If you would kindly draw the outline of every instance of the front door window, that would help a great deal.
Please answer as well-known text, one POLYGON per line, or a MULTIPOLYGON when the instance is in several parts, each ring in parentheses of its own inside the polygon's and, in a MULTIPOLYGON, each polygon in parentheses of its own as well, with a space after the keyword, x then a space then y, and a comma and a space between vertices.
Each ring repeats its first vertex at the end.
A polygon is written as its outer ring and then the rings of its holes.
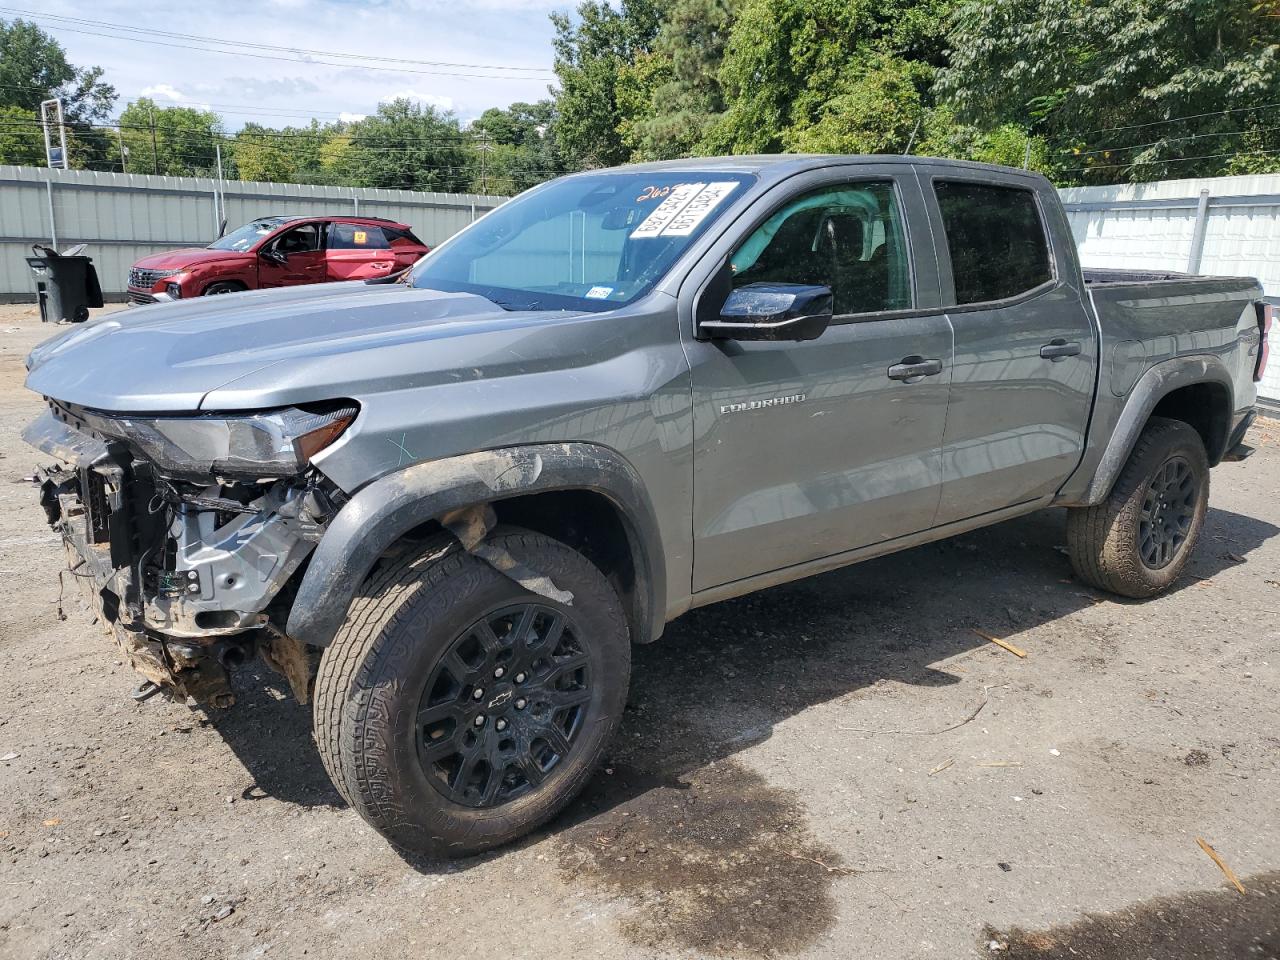
POLYGON ((909 309, 912 305, 910 263, 899 206, 892 183, 879 181, 840 185, 811 192, 785 205, 754 231, 731 258, 734 288, 757 282, 778 282, 823 285, 832 289, 835 315, 841 316, 909 309))

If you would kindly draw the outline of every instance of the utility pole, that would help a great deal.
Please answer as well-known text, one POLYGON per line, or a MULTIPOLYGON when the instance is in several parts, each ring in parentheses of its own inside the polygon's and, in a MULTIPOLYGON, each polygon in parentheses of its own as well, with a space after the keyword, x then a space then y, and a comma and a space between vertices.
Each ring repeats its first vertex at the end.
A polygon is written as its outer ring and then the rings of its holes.
POLYGON ((149 115, 151 136, 153 148, 153 174, 159 175, 158 160, 158 154, 154 108, 150 106, 148 107, 149 115))
POLYGON ((128 152, 123 140, 121 125, 117 125, 116 129, 121 158, 122 172, 127 174, 127 160, 128 152))
POLYGON ((220 146, 220 142, 215 142, 216 163, 218 187, 219 205, 220 212, 219 225, 226 215, 225 206, 225 188, 223 180, 223 175, 222 160, 220 146))
POLYGON ((487 181, 487 155, 490 149, 489 138, 487 134, 481 134, 477 144, 477 149, 480 154, 481 162, 481 194, 488 194, 487 181))

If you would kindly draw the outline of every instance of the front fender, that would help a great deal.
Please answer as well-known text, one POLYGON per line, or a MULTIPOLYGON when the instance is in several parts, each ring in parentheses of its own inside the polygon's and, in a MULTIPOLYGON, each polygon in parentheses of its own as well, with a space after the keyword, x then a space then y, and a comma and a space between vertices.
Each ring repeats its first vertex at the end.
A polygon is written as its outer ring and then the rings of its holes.
POLYGON ((387 475, 363 487, 335 516, 313 554, 291 608, 286 629, 291 636, 315 646, 328 646, 341 626, 352 600, 377 561, 396 541, 419 525, 462 507, 530 494, 562 490, 588 490, 609 498, 624 519, 637 576, 637 599, 633 613, 636 638, 642 642, 657 638, 665 622, 666 572, 656 518, 640 477, 626 460, 612 450, 592 443, 534 444, 479 452, 416 464, 387 475))

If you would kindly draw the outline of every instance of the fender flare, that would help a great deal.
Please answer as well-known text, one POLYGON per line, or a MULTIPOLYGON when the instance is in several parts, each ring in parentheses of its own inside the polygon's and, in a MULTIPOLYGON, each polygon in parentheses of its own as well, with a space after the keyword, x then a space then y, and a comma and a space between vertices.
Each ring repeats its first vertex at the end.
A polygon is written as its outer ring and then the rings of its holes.
MULTIPOLYGON (((1198 384, 1213 383, 1225 388, 1228 398, 1228 418, 1234 409, 1234 389, 1232 379, 1221 359, 1213 355, 1195 355, 1170 359, 1154 365, 1142 375, 1129 393, 1084 495, 1080 499, 1080 505, 1091 506, 1102 502, 1109 494, 1154 409, 1163 398, 1177 389, 1198 384)), ((1217 463, 1224 451, 1208 450, 1210 463, 1217 463)), ((1228 423, 1224 438, 1231 427, 1228 423)))
POLYGON ((456 509, 540 492, 585 490, 605 496, 620 513, 629 540, 636 577, 636 596, 629 612, 637 642, 657 639, 665 624, 666 573, 658 524, 640 476, 622 456, 606 447, 585 443, 523 445, 418 463, 379 478, 360 489, 336 514, 313 552, 294 599, 287 622, 287 633, 309 645, 328 646, 345 620, 348 607, 380 556, 397 540, 416 527, 456 509))

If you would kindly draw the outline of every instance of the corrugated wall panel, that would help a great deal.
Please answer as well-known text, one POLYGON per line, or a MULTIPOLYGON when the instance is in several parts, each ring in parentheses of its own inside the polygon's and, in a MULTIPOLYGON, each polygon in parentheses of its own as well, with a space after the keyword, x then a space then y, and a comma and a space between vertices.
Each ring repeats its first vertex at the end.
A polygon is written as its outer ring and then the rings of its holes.
MULTIPOLYGON (((0 166, 0 299, 34 299, 35 285, 25 259, 33 242, 50 243, 51 236, 48 183, 52 183, 53 215, 59 249, 86 241, 107 296, 122 296, 129 267, 143 256, 182 246, 205 245, 216 235, 215 180, 85 171, 52 171, 39 168, 0 166)), ((503 201, 502 197, 320 186, 227 181, 221 184, 229 230, 263 214, 354 214, 386 217, 410 224, 424 241, 434 246, 503 201)))

